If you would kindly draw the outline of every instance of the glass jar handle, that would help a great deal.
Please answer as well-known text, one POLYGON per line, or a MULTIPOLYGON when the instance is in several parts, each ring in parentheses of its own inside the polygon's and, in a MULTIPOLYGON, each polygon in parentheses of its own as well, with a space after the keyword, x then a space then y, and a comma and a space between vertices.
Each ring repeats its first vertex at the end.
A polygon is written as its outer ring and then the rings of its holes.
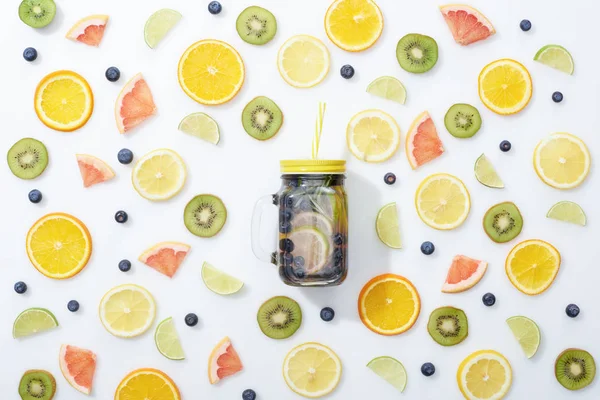
POLYGON ((260 198, 256 203, 253 212, 251 226, 251 240, 252 250, 255 256, 260 260, 268 263, 272 263, 272 252, 264 249, 261 243, 260 237, 263 214, 267 206, 274 207, 273 201, 274 195, 267 195, 260 198))

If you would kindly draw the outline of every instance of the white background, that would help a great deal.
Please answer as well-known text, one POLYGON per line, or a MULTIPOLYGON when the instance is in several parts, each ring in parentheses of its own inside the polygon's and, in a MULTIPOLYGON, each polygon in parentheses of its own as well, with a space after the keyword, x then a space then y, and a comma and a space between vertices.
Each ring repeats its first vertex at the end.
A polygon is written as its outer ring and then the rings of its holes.
POLYGON ((35 30, 23 25, 17 15, 18 0, 0 1, 0 121, 0 152, 4 154, 21 137, 34 137, 46 143, 51 157, 47 170, 36 181, 22 181, 13 176, 5 164, 0 170, 3 215, 0 225, 0 398, 15 399, 19 379, 26 368, 48 369, 58 378, 57 400, 84 398, 62 378, 58 365, 58 348, 63 342, 91 349, 99 355, 92 398, 110 400, 119 381, 131 370, 142 367, 157 367, 173 377, 185 399, 240 399, 242 390, 252 387, 263 400, 298 398, 285 385, 280 370, 286 352, 299 343, 318 340, 334 349, 343 361, 343 379, 330 399, 414 399, 461 398, 454 376, 461 360, 475 350, 490 348, 502 352, 512 363, 514 382, 508 398, 597 399, 598 382, 581 392, 569 393, 554 380, 554 359, 565 347, 584 347, 600 360, 598 305, 599 186, 595 167, 582 187, 565 193, 548 187, 536 177, 531 160, 535 143, 552 132, 568 131, 586 140, 593 157, 598 157, 599 86, 596 44, 597 4, 590 0, 472 1, 491 19, 498 33, 487 41, 463 48, 455 43, 438 9, 439 0, 404 1, 378 0, 386 21, 382 36, 373 48, 357 55, 339 50, 326 38, 322 20, 330 1, 306 0, 299 2, 260 0, 278 19, 278 33, 272 42, 259 48, 243 42, 235 32, 235 18, 251 1, 224 0, 222 15, 213 16, 206 11, 207 0, 119 1, 57 0, 58 16, 47 29, 35 30), (279 189, 278 160, 308 157, 318 101, 327 101, 321 156, 348 159, 348 188, 350 207, 350 273, 342 287, 301 289, 284 286, 273 267, 255 260, 250 248, 250 217, 256 198, 279 189), (351 157, 345 146, 345 126, 353 114, 367 108, 379 108, 394 115, 405 134, 413 118, 426 109, 432 114, 447 152, 442 157, 414 172, 410 170, 403 148, 384 165, 366 164, 351 157), (506 199, 517 203, 526 221, 519 239, 540 238, 553 243, 563 255, 563 264, 554 285, 541 296, 527 297, 513 288, 504 274, 504 259, 513 244, 492 244, 480 226, 486 208, 506 199), (113 337, 103 329, 96 311, 101 296, 113 286, 131 282, 146 286, 157 299, 157 321, 173 315, 187 356, 186 361, 167 361, 155 348, 152 331, 132 341, 113 337), (207 108, 189 99, 178 86, 176 68, 180 56, 191 43, 204 38, 222 39, 232 44, 243 56, 247 79, 239 95, 227 105, 207 108), (39 274, 27 260, 24 243, 27 230, 40 216, 53 211, 69 212, 84 221, 93 235, 94 252, 86 269, 72 280, 54 281, 39 274), (421 316, 411 331, 396 337, 381 337, 367 330, 357 317, 356 300, 362 285, 373 276, 388 272, 404 275, 416 285, 422 298, 421 316), (35 87, 41 78, 56 69, 72 69, 87 78, 96 96, 93 116, 84 128, 72 133, 53 132, 38 121, 32 106, 35 87), (138 196, 130 184, 131 167, 118 164, 117 151, 128 146, 138 158, 152 149, 167 147, 179 152, 190 170, 184 190, 170 202, 152 203, 138 196), (450 172, 462 178, 472 194, 472 211, 465 224, 453 232, 438 232, 421 223, 412 202, 418 182, 434 172, 450 172), (530 105, 518 116, 500 117, 486 110, 477 97, 477 77, 484 64, 507 56, 523 62, 533 75, 534 93, 530 105), (294 34, 311 34, 324 41, 331 53, 331 71, 324 82, 311 90, 290 88, 277 73, 276 54, 281 44, 294 34), (139 71, 144 74, 155 98, 159 114, 128 135, 119 135, 113 116, 114 101, 125 82, 139 71), (185 202, 201 192, 220 195, 230 211, 225 229, 214 239, 200 239, 187 232, 181 219, 185 202), (289 295, 303 308, 304 324, 294 336, 280 342, 262 335, 254 318, 261 303, 273 295, 289 295), (285 113, 284 127, 273 140, 260 144, 243 131, 239 117, 245 103, 259 94, 274 99, 285 113), (394 51, 399 38, 412 31, 434 36, 441 50, 436 68, 423 75, 412 75, 399 68, 394 51), (469 317, 470 336, 458 346, 443 349, 425 332, 428 314, 443 304, 463 308, 469 317), (457 253, 489 261, 488 273, 478 285, 466 293, 452 295, 439 292, 452 258, 457 253), (193 248, 176 276, 171 280, 135 260, 145 248, 164 240, 183 241, 193 248), (213 346, 228 334, 245 364, 243 372, 212 387, 207 380, 207 358, 213 346), (484 120, 482 130, 471 140, 454 139, 444 130, 443 117, 448 107, 460 101, 478 106, 484 120), (12 322, 19 312, 35 305, 53 310, 61 327, 40 336, 16 340, 11 337, 12 322), (404 250, 391 250, 379 242, 373 226, 378 208, 393 200, 399 204, 404 250), (102 45, 96 49, 64 39, 65 32, 80 18, 97 12, 111 15, 102 45), (185 17, 155 51, 144 45, 143 27, 147 17, 164 6, 176 9, 185 17), (538 354, 528 361, 504 321, 512 315, 525 315, 539 323, 543 338, 538 354), (182 117, 196 111, 208 112, 221 125, 221 143, 216 147, 176 130, 182 117), (233 297, 219 297, 204 287, 199 273, 204 260, 244 280, 247 286, 233 297), (381 354, 396 357, 407 367, 408 385, 402 396, 365 367, 368 361, 381 354), (116 179, 84 190, 74 154, 89 153, 104 159, 116 170, 116 179), (577 66, 572 77, 531 61, 536 51, 547 43, 559 43, 571 50, 577 66), (405 106, 372 97, 364 91, 369 82, 382 75, 396 76, 407 86, 408 100, 405 106), (589 224, 584 228, 544 218, 547 210, 558 200, 575 200, 587 211, 589 224), (504 191, 485 188, 474 179, 473 163, 483 151, 492 160, 506 184, 504 191), (109 83, 103 72, 114 64, 123 72, 119 83, 109 83), (319 309, 332 305, 337 315, 331 324, 319 320, 319 309), (339 68, 348 62, 356 68, 356 76, 348 82, 339 76, 339 68), (424 239, 435 242, 436 254, 426 258, 418 249, 424 239), (577 319, 569 319, 563 310, 568 303, 577 303, 583 311, 577 319), (36 47, 40 55, 35 63, 24 62, 22 52, 28 46, 36 47), (28 203, 27 192, 39 188, 45 197, 40 205, 28 203), (421 376, 420 365, 429 360, 437 366, 434 377, 421 376), (119 226, 112 217, 119 208, 129 212, 130 222, 119 226), (187 312, 197 312, 201 322, 193 329, 183 324, 187 312), (483 307, 481 296, 490 290, 498 298, 494 308, 483 307), (134 263, 130 273, 120 273, 116 264, 125 257, 134 263), (11 287, 20 279, 30 286, 26 295, 17 295, 11 287), (384 185, 382 176, 392 170, 399 178, 394 186, 384 185), (521 18, 530 18, 534 27, 527 34, 518 29, 521 18), (497 147, 502 139, 510 139, 514 150, 502 154, 497 147), (80 301, 81 311, 71 314, 65 306, 71 298, 80 301), (554 90, 562 90, 566 99, 559 105, 550 100, 554 90))

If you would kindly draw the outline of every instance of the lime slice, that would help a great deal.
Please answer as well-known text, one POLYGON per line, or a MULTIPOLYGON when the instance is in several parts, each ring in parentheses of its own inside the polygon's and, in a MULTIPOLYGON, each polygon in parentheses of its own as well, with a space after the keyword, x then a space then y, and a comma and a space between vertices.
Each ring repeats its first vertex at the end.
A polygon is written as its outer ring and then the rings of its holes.
POLYGON ((376 230, 379 238, 386 246, 396 249, 400 249, 402 246, 399 228, 399 223, 396 203, 391 203, 382 207, 379 211, 376 220, 376 230))
POLYGON ((169 317, 158 324, 154 337, 157 348, 160 353, 167 358, 173 360, 182 360, 186 358, 178 336, 173 319, 169 317))
POLYGON ((384 379, 401 392, 403 392, 407 383, 407 374, 403 365, 394 358, 385 356, 375 358, 368 363, 367 366, 369 368, 379 376, 384 379))
POLYGON ((401 104, 405 104, 407 95, 404 85, 397 79, 390 76, 383 76, 376 79, 369 84, 366 91, 371 94, 389 100, 394 101, 401 104))
POLYGON ((546 216, 550 218, 583 226, 585 226, 587 221, 586 216, 582 208, 577 204, 573 202, 567 201, 560 201, 551 207, 546 216))
POLYGON ((476 161, 474 169, 476 178, 480 183, 488 187, 493 188, 503 188, 505 187, 503 182, 497 173, 494 167, 487 157, 483 153, 476 161))
POLYGON ((57 319, 49 310, 41 308, 29 308, 17 316, 13 326, 13 338, 19 338, 28 336, 55 328, 59 325, 57 319))
POLYGON ((537 352, 541 339, 541 333, 536 323, 527 317, 521 316, 513 316, 515 317, 508 318, 506 322, 521 346, 527 357, 528 358, 532 358, 537 352))
POLYGON ((294 244, 294 249, 293 253, 294 257, 302 256, 306 262, 304 267, 307 273, 315 273, 320 270, 326 265, 328 256, 330 253, 330 246, 327 237, 318 229, 311 227, 301 227, 291 232, 288 237, 294 244))
POLYGON ((147 21, 144 28, 144 36, 146 44, 153 50, 166 35, 180 20, 182 16, 179 12, 171 9, 161 9, 150 16, 147 21))
POLYGON ((192 135, 216 145, 220 139, 220 135, 219 128, 215 120, 206 114, 201 112, 193 113, 183 118, 178 127, 179 130, 185 133, 192 135))
POLYGON ((204 262, 201 273, 203 281, 207 288, 215 293, 222 295, 229 295, 237 292, 244 286, 243 282, 219 270, 208 263, 204 262))
POLYGON ((551 44, 543 47, 538 51, 534 57, 534 60, 551 67, 566 73, 572 75, 574 71, 574 62, 572 57, 568 50, 563 47, 558 45, 551 44))

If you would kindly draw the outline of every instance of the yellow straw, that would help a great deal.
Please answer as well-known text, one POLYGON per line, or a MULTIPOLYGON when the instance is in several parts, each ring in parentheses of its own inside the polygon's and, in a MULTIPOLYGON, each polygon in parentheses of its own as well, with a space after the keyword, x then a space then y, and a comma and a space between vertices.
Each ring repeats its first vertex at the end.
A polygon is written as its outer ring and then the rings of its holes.
POLYGON ((316 122, 315 133, 312 144, 312 159, 318 159, 319 145, 320 141, 322 132, 323 120, 326 107, 326 103, 322 102, 319 102, 319 110, 316 122))

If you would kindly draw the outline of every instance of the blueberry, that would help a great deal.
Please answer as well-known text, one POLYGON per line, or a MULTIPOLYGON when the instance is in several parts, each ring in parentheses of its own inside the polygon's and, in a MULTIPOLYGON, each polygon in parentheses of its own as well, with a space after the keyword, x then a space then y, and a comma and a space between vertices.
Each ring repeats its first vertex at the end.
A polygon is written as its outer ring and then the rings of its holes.
POLYGON ((294 205, 294 199, 291 197, 286 196, 282 196, 280 199, 280 206, 283 208, 292 208, 294 205))
POLYGON ((36 49, 31 47, 29 47, 25 49, 23 53, 23 56, 26 61, 31 62, 35 61, 37 58, 38 54, 36 49))
POLYGON ((342 264, 344 256, 343 251, 343 250, 339 248, 335 250, 333 255, 334 259, 334 264, 335 266, 339 266, 342 264))
POLYGON ((384 182, 389 185, 393 185, 396 181, 396 175, 390 172, 391 173, 386 173, 384 177, 384 182))
POLYGON ((193 313, 190 313, 185 316, 185 322, 188 326, 192 327, 197 325, 199 320, 197 315, 193 313))
POLYGON ((506 140, 504 140, 500 143, 499 147, 502 152, 506 152, 510 151, 512 146, 510 142, 506 140))
POLYGON ((67 306, 68 310, 72 312, 76 312, 78 311, 80 306, 77 300, 72 300, 68 302, 67 306))
POLYGON ((291 223, 288 221, 281 221, 279 225, 279 231, 282 233, 288 233, 291 231, 292 227, 291 223))
POLYGON ((300 256, 296 256, 298 257, 294 257, 294 263, 293 261, 294 266, 298 267, 299 268, 303 267, 305 265, 305 261, 304 257, 300 256))
POLYGON ((354 76, 355 72, 354 68, 350 65, 346 64, 347 65, 342 66, 340 70, 340 73, 342 77, 346 79, 350 79, 354 76))
POLYGON ((290 253, 281 253, 280 259, 280 263, 285 266, 291 266, 293 262, 294 258, 292 254, 290 253))
POLYGON ((423 375, 428 377, 433 375, 435 372, 435 367, 432 363, 428 362, 425 362, 421 367, 421 371, 423 375))
POLYGON ((128 218, 128 214, 124 211, 120 210, 121 211, 116 212, 114 219, 119 223, 123 223, 127 222, 128 218))
POLYGON ((561 92, 557 91, 552 94, 552 100, 556 103, 560 103, 563 99, 563 95, 561 92))
POLYGON ((280 212, 280 221, 283 222, 288 222, 292 219, 293 215, 293 214, 292 210, 288 209, 282 209, 280 212))
POLYGON ((122 164, 129 164, 132 162, 133 158, 133 154, 131 150, 124 148, 125 149, 121 149, 118 153, 118 161, 122 164))
POLYGON ((106 79, 110 81, 111 82, 115 82, 119 80, 120 78, 120 70, 116 67, 110 67, 106 70, 105 75, 106 79))
POLYGON ((254 400, 256 399, 256 395, 255 391, 251 389, 246 389, 248 390, 244 390, 242 394, 242 400, 254 400))
POLYGON ((433 243, 429 241, 425 241, 427 242, 423 242, 420 248, 422 253, 426 255, 430 255, 434 253, 435 249, 435 247, 433 243))
POLYGON ((494 294, 490 293, 487 293, 482 296, 482 301, 485 306, 490 307, 494 305, 496 301, 496 298, 494 294))
POLYGON ((42 198, 42 194, 39 190, 35 189, 33 190, 31 190, 28 195, 29 201, 33 203, 37 203, 41 202, 42 198))
POLYGON ((130 270, 132 265, 130 261, 125 259, 124 259, 120 261, 118 265, 119 270, 123 272, 126 272, 130 270))
POLYGON ((16 283, 15 282, 14 288, 15 292, 19 294, 24 294, 27 290, 27 286, 25 282, 20 281, 16 283))
POLYGON ((208 10, 211 14, 215 15, 218 14, 222 11, 222 7, 220 3, 217 1, 211 1, 208 6, 208 10))
POLYGON ((294 244, 292 240, 285 238, 279 241, 279 249, 285 252, 292 252, 294 249, 294 244))
POLYGON ((304 270, 302 269, 295 269, 294 272, 295 276, 300 279, 304 278, 306 274, 304 270))
POLYGON ((578 316, 580 312, 580 308, 577 305, 573 304, 569 304, 566 308, 566 313, 570 318, 574 318, 578 316))
POLYGON ((529 31, 531 29, 532 25, 530 21, 526 19, 525 19, 520 22, 520 26, 521 30, 525 31, 529 31))
POLYGON ((332 321, 334 318, 335 314, 334 310, 330 307, 324 307, 320 312, 320 316, 323 321, 328 322, 332 321))
POLYGON ((333 237, 333 241, 335 245, 341 246, 343 243, 344 245, 344 235, 340 233, 336 233, 333 237))

